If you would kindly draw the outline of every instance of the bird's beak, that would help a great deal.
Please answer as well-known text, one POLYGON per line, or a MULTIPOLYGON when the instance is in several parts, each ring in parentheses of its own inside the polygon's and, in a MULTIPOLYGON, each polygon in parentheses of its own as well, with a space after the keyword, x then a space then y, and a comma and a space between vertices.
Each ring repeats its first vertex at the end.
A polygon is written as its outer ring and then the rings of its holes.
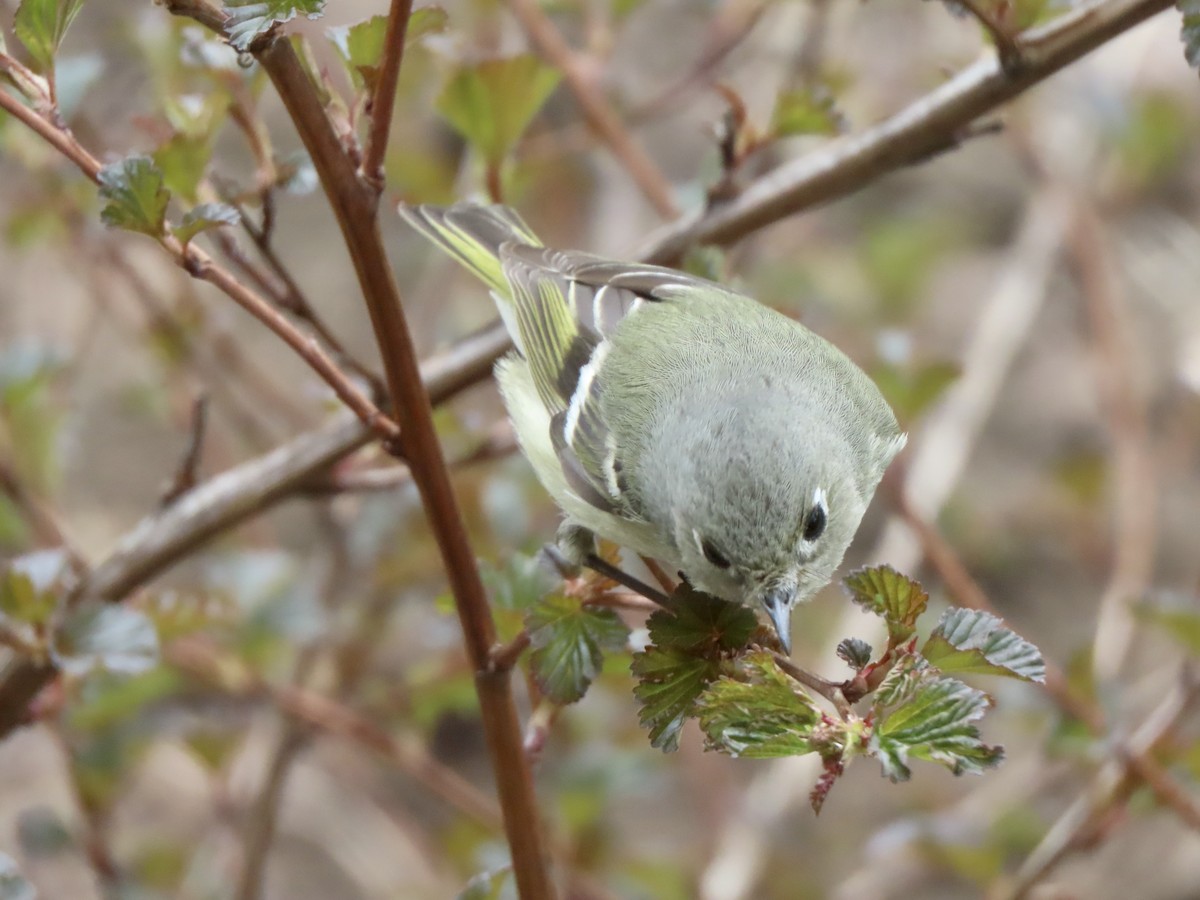
POLYGON ((783 588, 775 588, 766 595, 763 602, 766 610, 776 631, 781 644, 786 654, 790 655, 791 649, 790 621, 795 591, 783 588))

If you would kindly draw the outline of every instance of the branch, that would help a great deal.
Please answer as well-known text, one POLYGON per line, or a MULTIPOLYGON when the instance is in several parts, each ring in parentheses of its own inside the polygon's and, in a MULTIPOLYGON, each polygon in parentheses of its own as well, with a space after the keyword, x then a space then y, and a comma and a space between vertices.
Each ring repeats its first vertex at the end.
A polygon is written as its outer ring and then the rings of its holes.
MULTIPOLYGON (((320 429, 305 434, 260 457, 248 461, 202 483, 167 509, 157 511, 140 521, 96 567, 82 586, 80 596, 112 602, 121 600, 210 539, 271 507, 275 503, 293 494, 332 464, 370 442, 373 435, 355 417, 345 414, 320 429)), ((464 341, 424 365, 423 380, 433 402, 439 403, 489 375, 493 361, 510 345, 505 331, 499 325, 464 341)), ((10 663, 0 675, 0 739, 27 722, 29 704, 57 673, 55 667, 25 660, 10 663)))
POLYGON ((378 72, 377 80, 368 111, 371 119, 362 166, 363 178, 377 193, 382 191, 384 184, 383 164, 386 152, 393 112, 399 72, 404 52, 407 28, 411 13, 412 0, 392 0, 385 33, 383 57, 378 72))
POLYGON ((681 258, 687 248, 697 243, 728 244, 767 225, 801 211, 853 193, 883 175, 928 158, 955 145, 968 125, 1127 29, 1172 6, 1171 0, 1106 0, 1076 9, 1021 37, 1023 65, 1019 74, 1009 76, 996 58, 986 58, 965 69, 954 78, 885 121, 857 135, 847 136, 783 165, 751 183, 735 200, 668 227, 642 255, 643 261, 668 264, 681 258))
POLYGON ((653 161, 634 140, 609 103, 596 89, 577 61, 575 53, 535 0, 509 0, 509 4, 532 41, 549 61, 561 70, 569 88, 575 96, 589 125, 625 167, 645 197, 664 219, 675 219, 678 215, 669 183, 653 161))
POLYGON ((497 785, 519 893, 528 898, 552 897, 530 767, 523 751, 521 731, 508 673, 490 670, 489 653, 497 637, 489 603, 457 503, 434 424, 429 398, 421 382, 413 343, 403 313, 398 289, 382 240, 377 219, 379 194, 364 188, 290 42, 276 39, 254 53, 277 90, 311 158, 336 217, 355 268, 384 364, 390 397, 397 419, 405 424, 403 433, 383 445, 396 456, 402 452, 411 470, 444 563, 463 633, 465 646, 474 671, 482 721, 497 785))

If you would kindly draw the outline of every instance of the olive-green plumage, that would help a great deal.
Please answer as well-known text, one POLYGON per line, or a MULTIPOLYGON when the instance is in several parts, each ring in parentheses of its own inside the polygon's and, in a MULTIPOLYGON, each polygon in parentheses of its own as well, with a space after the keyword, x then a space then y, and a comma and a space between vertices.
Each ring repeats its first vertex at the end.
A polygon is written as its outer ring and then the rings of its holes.
POLYGON ((568 534, 596 534, 677 568, 699 589, 767 611, 787 647, 790 610, 831 580, 884 470, 905 442, 894 415, 871 380, 839 350, 798 323, 717 284, 670 269, 609 261, 583 253, 545 249, 515 212, 505 207, 462 204, 451 207, 400 207, 406 220, 488 283, 518 349, 496 367, 500 385, 521 445, 541 480, 566 514, 568 534))

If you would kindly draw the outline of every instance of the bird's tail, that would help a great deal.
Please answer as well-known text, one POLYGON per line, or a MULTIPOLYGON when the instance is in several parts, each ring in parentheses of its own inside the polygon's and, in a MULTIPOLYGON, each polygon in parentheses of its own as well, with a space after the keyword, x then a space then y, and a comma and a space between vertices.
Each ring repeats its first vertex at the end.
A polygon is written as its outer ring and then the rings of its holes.
POLYGON ((412 206, 401 204, 398 209, 400 215, 416 229, 483 281, 501 298, 510 298, 510 288, 502 270, 499 254, 501 245, 509 242, 539 247, 543 245, 514 209, 501 205, 484 205, 461 203, 447 208, 427 204, 412 206))

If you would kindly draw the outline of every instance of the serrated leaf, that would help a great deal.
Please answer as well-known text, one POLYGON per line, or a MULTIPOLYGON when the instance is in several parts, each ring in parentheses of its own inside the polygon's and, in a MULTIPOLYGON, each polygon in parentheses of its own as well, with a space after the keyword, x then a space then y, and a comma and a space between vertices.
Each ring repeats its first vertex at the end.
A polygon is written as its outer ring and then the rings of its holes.
POLYGON ((653 642, 658 647, 671 647, 698 653, 731 653, 746 646, 758 626, 758 621, 754 613, 747 607, 724 600, 682 584, 670 598, 670 609, 655 611, 646 622, 653 642))
POLYGON ((851 593, 851 598, 869 611, 883 618, 886 622, 891 646, 895 646, 913 635, 916 620, 925 609, 928 602, 928 595, 918 582, 898 572, 889 566, 880 566, 860 569, 847 576, 843 582, 851 593))
POLYGON ((105 224, 145 234, 157 238, 163 234, 166 209, 171 196, 164 186, 163 174, 151 158, 141 155, 128 157, 105 167, 99 172, 100 196, 109 202, 101 212, 101 218, 105 224))
POLYGON ((652 746, 668 753, 678 749, 679 735, 685 721, 694 712, 696 700, 708 685, 719 673, 719 665, 716 661, 697 656, 675 648, 664 649, 653 647, 634 655, 630 669, 638 681, 633 694, 640 704, 639 723, 649 729, 652 746))
POLYGON ((373 90, 385 44, 387 16, 377 15, 353 25, 334 27, 326 30, 326 35, 333 45, 356 87, 373 90))
POLYGON ((56 635, 52 656, 63 672, 73 675, 84 675, 98 669, 118 674, 135 675, 152 669, 159 660, 159 643, 152 621, 142 612, 115 604, 90 603, 73 610, 56 635))
POLYGON ((1189 65, 1193 68, 1200 68, 1200 0, 1176 0, 1176 6, 1182 14, 1181 39, 1184 45, 1184 55, 1189 65))
POLYGON ((920 684, 932 674, 931 665, 922 657, 914 653, 903 654, 894 665, 874 694, 873 707, 877 715, 885 708, 903 703, 913 695, 920 684))
POLYGON ((843 130, 844 124, 842 115, 836 110, 833 97, 828 90, 821 88, 800 88, 780 92, 777 96, 772 114, 770 128, 772 134, 781 137, 804 135, 837 135, 843 130))
POLYGON ((531 608, 525 620, 532 649, 530 659, 533 676, 539 687, 548 698, 559 704, 572 703, 581 698, 601 669, 604 650, 615 651, 624 647, 628 636, 628 629, 613 610, 584 607, 579 599, 551 593, 531 608))
POLYGON ((186 213, 180 225, 172 228, 175 237, 185 244, 201 233, 215 228, 236 225, 240 222, 240 214, 232 206, 222 203, 202 203, 194 207, 186 213))
POLYGON ((958 680, 939 675, 930 669, 912 683, 911 689, 899 704, 878 720, 868 743, 868 753, 881 761, 885 775, 893 781, 905 781, 912 775, 907 763, 912 759, 923 759, 944 765, 957 775, 966 772, 977 774, 1003 760, 1003 748, 983 744, 974 722, 981 718, 991 703, 986 695, 958 680))
POLYGON ((20 871, 15 861, 5 853, 0 852, 0 900, 36 900, 37 892, 20 871))
POLYGON ((300 14, 311 20, 319 19, 325 5, 325 0, 245 0, 241 2, 226 3, 224 10, 227 15, 226 30, 230 44, 239 51, 247 51, 255 39, 276 25, 287 23, 300 14))
POLYGON ((987 612, 961 608, 947 609, 920 653, 931 663, 946 673, 974 673, 998 675, 1041 683, 1045 680, 1045 663, 1038 648, 1006 627, 1000 619, 987 612))
POLYGON ((53 70, 55 55, 67 30, 83 5, 83 0, 22 0, 17 9, 13 23, 13 32, 36 63, 39 71, 53 70))
POLYGON ((697 717, 711 747, 736 757, 765 758, 802 755, 829 748, 830 736, 827 732, 815 733, 822 722, 821 711, 810 698, 797 690, 794 681, 779 669, 771 653, 763 651, 751 653, 739 659, 737 677, 722 676, 706 689, 696 701, 697 717))
POLYGON ((430 5, 412 11, 408 24, 404 41, 407 46, 430 35, 443 32, 449 23, 449 16, 443 8, 437 5, 430 5))
POLYGON ((861 671, 870 663, 873 649, 869 643, 858 638, 848 638, 843 640, 837 645, 836 652, 838 656, 856 671, 861 671))
POLYGON ((1186 595, 1161 595, 1153 601, 1140 602, 1133 605, 1134 614, 1140 619, 1157 625, 1181 643, 1192 655, 1200 655, 1200 610, 1195 597, 1186 595))
POLYGON ((493 167, 503 160, 557 85, 560 75, 533 55, 525 54, 507 58, 493 59, 460 68, 450 79, 435 102, 435 108, 493 167))

